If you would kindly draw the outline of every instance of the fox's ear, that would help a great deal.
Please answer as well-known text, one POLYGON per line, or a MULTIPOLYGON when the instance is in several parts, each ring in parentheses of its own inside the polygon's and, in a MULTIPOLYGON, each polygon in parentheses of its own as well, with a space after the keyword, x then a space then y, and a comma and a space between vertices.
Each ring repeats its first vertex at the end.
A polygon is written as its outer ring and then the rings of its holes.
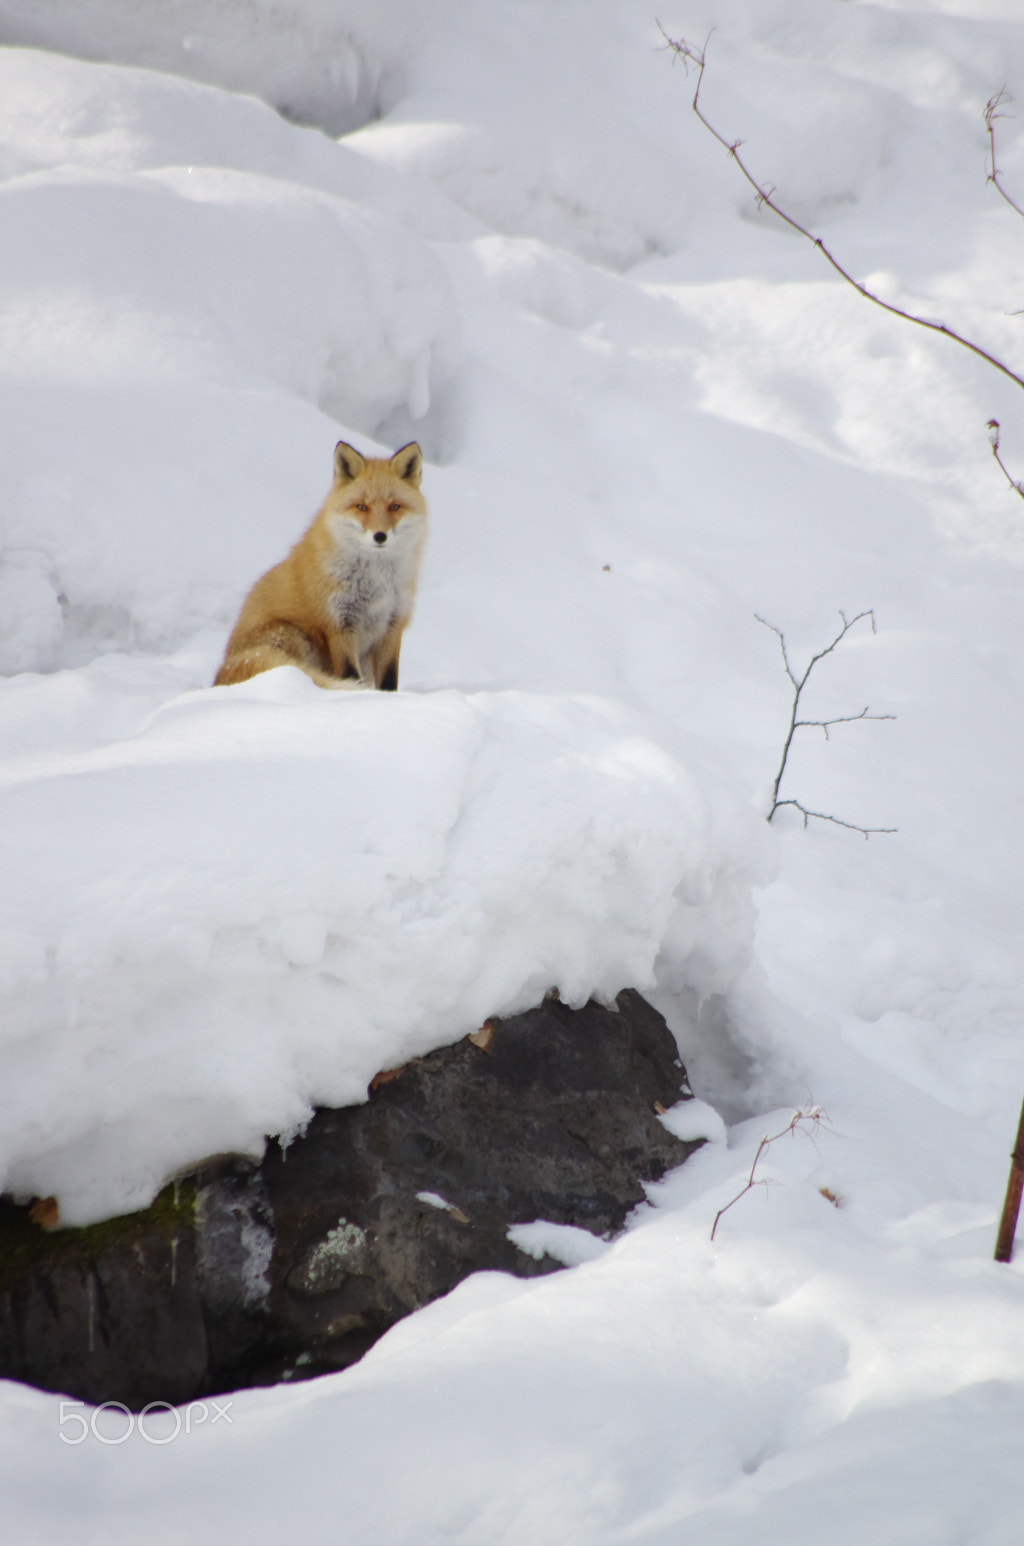
POLYGON ((420 486, 423 464, 422 452, 418 443, 413 442, 404 446, 391 457, 390 467, 396 476, 417 488, 420 486))
POLYGON ((342 441, 336 445, 334 456, 334 463, 335 481, 340 482, 351 482, 358 478, 365 469, 365 459, 350 445, 342 441))

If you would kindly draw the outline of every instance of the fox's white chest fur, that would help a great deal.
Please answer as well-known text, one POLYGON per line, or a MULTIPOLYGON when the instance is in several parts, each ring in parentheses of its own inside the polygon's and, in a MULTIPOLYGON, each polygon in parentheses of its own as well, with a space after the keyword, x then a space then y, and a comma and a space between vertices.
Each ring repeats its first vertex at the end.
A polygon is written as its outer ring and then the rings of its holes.
POLYGON ((339 628, 358 635, 360 657, 398 623, 407 619, 412 610, 420 561, 426 532, 425 518, 414 511, 401 520, 381 546, 360 524, 342 516, 331 521, 335 550, 330 572, 335 583, 332 606, 339 628))

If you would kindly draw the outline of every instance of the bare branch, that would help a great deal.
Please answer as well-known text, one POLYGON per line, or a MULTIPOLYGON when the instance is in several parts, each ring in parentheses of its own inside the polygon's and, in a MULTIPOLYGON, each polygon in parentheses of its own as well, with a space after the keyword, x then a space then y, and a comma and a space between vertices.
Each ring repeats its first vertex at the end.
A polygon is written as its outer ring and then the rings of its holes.
MULTIPOLYGON (((783 208, 775 199, 776 186, 760 183, 752 173, 739 153, 743 141, 727 139, 705 115, 700 102, 711 32, 702 47, 691 45, 684 39, 672 39, 658 23, 665 47, 689 69, 696 69, 696 82, 691 103, 692 109, 704 127, 734 160, 742 175, 754 190, 758 207, 766 206, 789 227, 812 244, 841 278, 864 298, 885 311, 924 329, 945 336, 987 363, 1024 391, 1024 377, 980 345, 943 322, 919 315, 885 300, 856 278, 837 258, 823 241, 783 208)), ((1011 206, 1024 216, 1024 211, 1007 195, 999 180, 1000 175, 995 159, 994 123, 1007 115, 998 111, 1009 99, 1002 90, 987 105, 985 116, 991 147, 991 169, 988 178, 1011 206)), ((1024 499, 1024 487, 1007 474, 1012 489, 1024 499)))
POLYGON ((1001 427, 999 421, 993 419, 988 422, 989 436, 994 458, 1005 476, 1009 485, 1024 500, 1024 483, 1014 480, 1000 453, 1000 435, 1001 427))
POLYGON ((798 685, 801 690, 805 685, 815 665, 833 651, 848 633, 861 619, 866 618, 870 619, 872 633, 877 633, 876 622, 873 609, 865 609, 849 620, 843 611, 839 612, 843 626, 834 639, 825 647, 812 657, 798 685))
POLYGON ((802 674, 798 676, 790 659, 784 633, 780 629, 757 614, 754 618, 778 637, 787 676, 794 689, 789 723, 772 792, 772 804, 767 819, 770 823, 777 810, 784 806, 794 807, 803 815, 805 828, 811 818, 822 820, 862 833, 866 838, 873 833, 891 833, 897 829, 869 828, 845 821, 832 815, 811 810, 794 798, 780 799, 780 788, 795 734, 799 728, 821 728, 828 741, 830 728, 836 725, 864 720, 891 720, 897 717, 889 714, 871 714, 867 706, 859 713, 819 720, 806 720, 799 717, 801 697, 815 666, 833 652, 855 625, 865 618, 869 619, 872 632, 877 632, 873 609, 865 609, 849 619, 841 610, 842 627, 831 642, 812 656, 802 674))
POLYGON ((1007 192, 1001 181, 1001 174, 997 165, 995 123, 1012 115, 1002 110, 1012 100, 1004 87, 987 102, 983 115, 989 142, 989 170, 987 179, 1008 205, 1024 218, 1024 211, 1007 192))
MULTIPOLYGON (((779 807, 790 806, 798 810, 804 818, 803 827, 807 827, 811 818, 831 823, 860 833, 867 839, 874 834, 894 834, 898 829, 892 828, 868 828, 857 824, 844 821, 832 815, 811 810, 795 799, 785 799, 776 802, 772 816, 779 807)), ((891 719, 896 716, 883 716, 891 719)))
POLYGON ((776 1134, 762 1137, 755 1155, 747 1181, 741 1191, 716 1214, 710 1237, 713 1242, 720 1221, 724 1214, 757 1185, 768 1186, 774 1183, 772 1178, 756 1179, 756 1171, 761 1158, 770 1145, 789 1134, 800 1131, 813 1139, 820 1122, 827 1119, 821 1107, 811 1105, 807 1110, 798 1109, 786 1127, 776 1134), (803 1123, 811 1124, 804 1128, 803 1123))
POLYGON ((826 720, 797 720, 794 728, 822 728, 826 741, 830 740, 829 729, 834 725, 854 722, 862 720, 893 720, 897 716, 889 714, 871 714, 866 706, 859 714, 844 716, 839 716, 826 720))
POLYGON ((774 187, 758 182, 738 153, 743 141, 730 141, 718 131, 705 115, 700 103, 700 96, 706 65, 707 41, 703 49, 696 49, 681 39, 671 39, 659 25, 666 47, 697 68, 697 81, 691 105, 698 119, 735 161, 745 179, 754 190, 759 204, 767 206, 786 224, 816 247, 836 272, 865 298, 887 311, 919 326, 947 337, 980 357, 1024 390, 1024 378, 980 346, 941 322, 919 316, 884 300, 861 283, 840 263, 821 238, 816 236, 780 206, 774 198, 774 187))
POLYGON ((781 630, 756 613, 754 618, 776 634, 779 640, 786 673, 795 688, 799 691, 802 685, 795 676, 788 655, 784 635, 781 630))

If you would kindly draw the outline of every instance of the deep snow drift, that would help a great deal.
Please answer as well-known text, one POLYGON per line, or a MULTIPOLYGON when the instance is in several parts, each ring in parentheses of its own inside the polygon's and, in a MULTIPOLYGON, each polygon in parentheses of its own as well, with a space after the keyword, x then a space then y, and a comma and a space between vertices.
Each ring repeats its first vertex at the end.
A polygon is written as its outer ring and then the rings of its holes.
MULTIPOLYGON (((523 1284, 483 1275, 400 1326, 343 1377, 235 1397, 232 1418, 153 1444, 106 1413, 77 1445, 57 1399, 5 1385, 0 1453, 6 1515, 22 1541, 247 1538, 409 1542, 864 1542, 1015 1546, 1024 1385, 1021 1272, 990 1257, 1024 1073, 1020 797, 1024 509, 991 460, 984 423, 996 416, 1014 476, 1024 468, 1020 391, 961 350, 870 307, 763 209, 688 109, 694 81, 662 51, 654 15, 640 0, 345 3, 38 6, 0 0, 0 265, 1 752, 0 1187, 59 1195, 70 1219, 134 1205, 179 1165, 299 1124, 312 1101, 357 1099, 375 1070, 556 986, 570 999, 646 986, 674 1024, 713 1138, 618 1241, 560 1278, 523 1284), (399 695, 325 695, 290 671, 227 690, 208 686, 245 588, 296 539, 324 493, 340 436, 372 451, 422 441, 433 530, 399 695), (874 610, 814 672, 803 717, 897 716, 797 734, 782 793, 881 835, 766 813, 790 705, 774 624, 801 668, 849 615, 874 610), (816 1104, 828 1115, 772 1145, 757 1174, 777 1183, 713 1217, 743 1186, 760 1139, 816 1104)), ((669 34, 712 40, 704 106, 784 202, 885 298, 948 322, 1021 369, 1021 218, 986 185, 985 101, 1002 87, 1024 100, 1024 28, 1013 0, 680 0, 659 16, 669 34)), ((1000 171, 1024 203, 1024 140, 1012 104, 998 126, 1000 171)))

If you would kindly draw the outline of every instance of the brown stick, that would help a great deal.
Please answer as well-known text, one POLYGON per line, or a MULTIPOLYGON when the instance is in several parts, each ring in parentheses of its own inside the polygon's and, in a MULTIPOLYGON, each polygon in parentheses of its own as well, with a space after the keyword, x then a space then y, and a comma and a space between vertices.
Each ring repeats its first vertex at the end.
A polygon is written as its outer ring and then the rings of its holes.
POLYGON ((1004 1204, 995 1249, 995 1261, 1009 1263, 1012 1258, 1014 1240, 1024 1187, 1024 1102, 1021 1111, 1014 1150, 1011 1155, 1011 1165, 1004 1204))
POLYGON ((747 1181, 742 1190, 719 1210, 715 1217, 710 1237, 714 1241, 719 1223, 724 1214, 757 1185, 768 1186, 772 1184, 771 1178, 756 1180, 756 1170, 762 1156, 771 1145, 787 1135, 801 1130, 811 1136, 823 1119, 828 1120, 820 1107, 812 1106, 806 1110, 797 1110, 785 1128, 773 1135, 764 1135, 760 1142, 751 1167, 747 1181), (810 1128, 804 1128, 799 1125, 804 1122, 811 1123, 810 1128))

